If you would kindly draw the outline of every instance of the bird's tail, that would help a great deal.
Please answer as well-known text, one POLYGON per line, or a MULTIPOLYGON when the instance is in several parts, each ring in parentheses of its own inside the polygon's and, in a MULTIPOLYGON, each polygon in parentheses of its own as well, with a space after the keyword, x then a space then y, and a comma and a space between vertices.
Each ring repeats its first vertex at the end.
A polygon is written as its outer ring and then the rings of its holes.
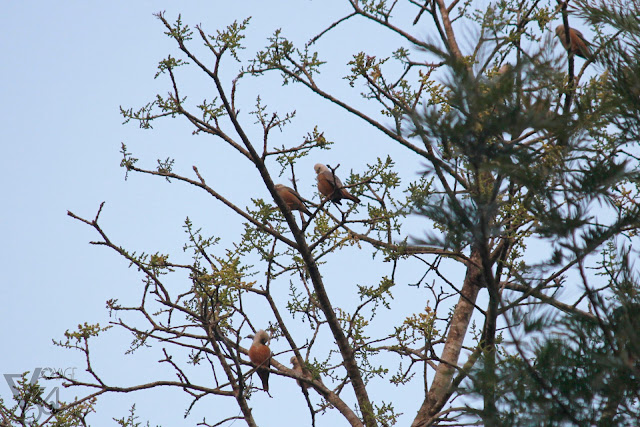
POLYGON ((265 369, 257 368, 257 373, 262 382, 263 388, 264 391, 269 392, 269 386, 268 382, 269 378, 269 371, 265 369))
POLYGON ((343 197, 353 201, 359 204, 361 200, 357 197, 345 190, 343 190, 343 197))

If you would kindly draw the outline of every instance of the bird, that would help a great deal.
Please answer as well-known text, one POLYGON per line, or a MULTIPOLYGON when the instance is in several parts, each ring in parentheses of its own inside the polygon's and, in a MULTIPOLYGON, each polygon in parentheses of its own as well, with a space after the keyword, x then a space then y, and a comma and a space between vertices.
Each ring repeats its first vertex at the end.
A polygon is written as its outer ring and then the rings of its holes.
POLYGON ((572 28, 569 28, 570 47, 566 39, 566 33, 564 25, 557 26, 555 31, 563 46, 573 54, 574 54, 588 60, 592 59, 593 55, 590 44, 585 39, 581 32, 572 28))
POLYGON ((259 330, 255 335, 249 335, 250 338, 253 338, 253 342, 249 350, 249 357, 251 361, 255 366, 259 377, 262 383, 264 391, 269 392, 269 385, 268 385, 270 361, 271 357, 271 351, 267 344, 270 340, 270 334, 263 330, 259 330))
POLYGON ((510 64, 508 63, 503 65, 502 65, 497 72, 498 75, 503 75, 505 74, 513 68, 514 67, 510 64))
POLYGON ((323 195, 327 197, 333 202, 337 204, 341 204, 341 199, 348 199, 360 204, 360 199, 350 193, 344 188, 341 181, 326 165, 317 163, 314 167, 314 169, 317 175, 317 184, 319 192, 323 195))
POLYGON ((287 186, 280 184, 276 184, 275 189, 280 197, 282 198, 286 205, 289 210, 297 210, 302 212, 311 217, 311 213, 304 204, 301 197, 298 192, 291 188, 287 186))
MULTIPOLYGON (((312 377, 310 373, 302 368, 298 362, 298 360, 296 356, 295 355, 291 357, 290 362, 292 363, 293 367, 293 371, 294 371, 305 378, 312 379, 312 377)), ((305 389, 305 390, 309 388, 309 384, 301 381, 300 380, 296 380, 297 383, 301 388, 305 389)))

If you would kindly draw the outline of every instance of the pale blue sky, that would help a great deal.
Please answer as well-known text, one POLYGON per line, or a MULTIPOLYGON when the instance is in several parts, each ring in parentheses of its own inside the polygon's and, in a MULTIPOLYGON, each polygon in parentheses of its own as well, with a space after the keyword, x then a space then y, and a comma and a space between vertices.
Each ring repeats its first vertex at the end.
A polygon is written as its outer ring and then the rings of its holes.
MULTIPOLYGON (((180 57, 175 45, 163 34, 164 27, 152 14, 164 9, 170 22, 180 13, 189 26, 201 23, 208 33, 248 16, 254 16, 247 37, 247 54, 266 44, 265 40, 276 28, 282 28, 284 35, 301 44, 348 11, 343 1, 238 2, 206 1, 177 3, 169 1, 107 2, 68 1, 54 2, 9 2, 3 4, 0 73, 2 169, 5 174, 2 186, 3 208, 0 212, 0 311, 1 373, 18 373, 40 367, 84 368, 79 354, 55 348, 50 342, 81 322, 108 324, 105 300, 112 298, 133 302, 138 297, 141 277, 112 251, 87 244, 98 237, 92 229, 66 216, 67 209, 86 218, 93 218, 101 201, 106 201, 100 223, 116 243, 133 250, 169 252, 189 262, 181 250, 184 241, 183 222, 187 215, 206 232, 222 237, 221 249, 230 246, 241 230, 240 223, 217 202, 187 185, 133 174, 125 183, 118 150, 123 141, 145 167, 154 168, 157 158, 175 157, 175 171, 192 177, 191 166, 196 164, 211 185, 243 207, 254 197, 268 197, 254 168, 238 162, 238 156, 213 138, 191 135, 191 128, 182 120, 163 120, 151 131, 141 131, 135 124, 123 125, 118 106, 137 108, 168 88, 166 78, 153 79, 158 61, 170 54, 180 57)), ((256 94, 260 92, 264 103, 283 112, 296 109, 298 118, 284 133, 273 132, 273 145, 291 144, 318 125, 336 145, 321 158, 303 159, 298 170, 300 192, 312 196, 315 177, 311 166, 317 162, 342 164, 340 171, 361 171, 378 157, 393 156, 404 179, 414 179, 419 165, 414 157, 333 106, 296 86, 281 87, 275 75, 258 81, 249 79, 241 83, 238 95, 251 138, 259 138, 259 131, 246 114, 253 109, 256 94)), ((107 425, 112 416, 124 416, 131 403, 137 403, 140 417, 154 425, 194 425, 204 417, 213 422, 219 412, 231 407, 231 416, 237 413, 235 402, 229 399, 212 399, 199 403, 186 421, 181 418, 188 402, 180 390, 159 389, 128 395, 105 397, 92 421, 94 425, 107 425)), ((144 350, 132 356, 122 356, 131 338, 119 330, 101 337, 93 351, 97 364, 114 384, 173 377, 171 372, 158 367, 160 347, 144 350)), ((356 285, 389 273, 388 264, 372 263, 368 246, 363 254, 352 248, 331 258, 324 271, 330 293, 343 308, 355 305, 356 285)), ((361 19, 330 34, 316 46, 326 59, 345 65, 351 54, 363 50, 387 56, 401 44, 361 19)), ((258 392, 251 401, 260 425, 293 425, 310 420, 305 403, 294 382, 277 377, 272 379, 274 400, 258 392), (264 420, 264 404, 278 412, 277 423, 264 420)), ((379 321, 386 326, 427 305, 428 293, 405 286, 420 279, 422 271, 401 269, 392 312, 385 312, 379 321)), ((180 76, 184 91, 194 102, 211 98, 211 83, 193 70, 186 70, 180 76)), ((354 102, 359 102, 359 90, 348 89, 344 66, 327 66, 321 81, 354 102)), ((421 385, 415 382, 397 408, 408 415, 399 424, 408 424, 421 400, 421 385)), ((373 380, 371 395, 377 403, 397 397, 400 389, 373 380)), ((342 425, 342 418, 330 412, 317 425, 342 425)), ((288 280, 282 280, 281 302, 286 299, 288 280)), ((69 400, 74 391, 60 390, 60 399, 69 400)), ((7 401, 11 394, 3 382, 0 394, 7 401)), ((416 236, 422 235, 422 222, 414 220, 416 236)), ((238 66, 228 57, 229 78, 238 66)), ((414 35, 424 38, 428 32, 414 26, 414 35)), ((305 330, 300 328, 298 338, 303 340, 305 330)), ((176 287, 189 285, 176 279, 176 287)), ((286 347, 275 343, 274 352, 286 347)))

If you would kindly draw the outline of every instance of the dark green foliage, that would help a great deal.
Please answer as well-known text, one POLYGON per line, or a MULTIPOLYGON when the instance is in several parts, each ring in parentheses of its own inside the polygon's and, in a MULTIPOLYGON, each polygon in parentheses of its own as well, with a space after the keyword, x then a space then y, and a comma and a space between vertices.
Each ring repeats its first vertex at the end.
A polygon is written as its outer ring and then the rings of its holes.
MULTIPOLYGON (((544 426, 549 425, 633 425, 640 416, 640 409, 637 404, 640 393, 640 301, 638 294, 640 283, 632 275, 633 267, 628 260, 628 252, 600 263, 602 273, 608 276, 612 297, 605 301, 593 292, 591 302, 591 315, 552 315, 548 309, 533 309, 528 312, 522 309, 512 311, 508 321, 510 325, 521 325, 526 336, 511 336, 511 344, 517 349, 517 355, 501 355, 494 371, 487 371, 483 363, 477 364, 463 390, 473 396, 482 396, 490 390, 497 395, 498 417, 492 419, 491 424, 507 426, 518 425, 544 426)), ((473 410, 477 415, 484 418, 487 414, 473 410)))

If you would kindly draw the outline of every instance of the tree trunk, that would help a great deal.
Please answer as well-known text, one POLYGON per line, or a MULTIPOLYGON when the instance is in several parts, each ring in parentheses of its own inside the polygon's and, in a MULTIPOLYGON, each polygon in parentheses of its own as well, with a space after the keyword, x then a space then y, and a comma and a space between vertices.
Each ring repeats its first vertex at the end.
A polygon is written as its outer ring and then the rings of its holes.
POLYGON ((441 357, 442 361, 438 364, 433 381, 425 399, 411 427, 425 426, 427 421, 434 415, 441 410, 446 402, 443 397, 448 393, 455 370, 453 366, 457 366, 463 343, 474 309, 474 305, 482 282, 480 265, 481 261, 478 251, 474 249, 471 253, 470 262, 467 267, 467 271, 460 294, 460 298, 455 308, 446 342, 441 357))

